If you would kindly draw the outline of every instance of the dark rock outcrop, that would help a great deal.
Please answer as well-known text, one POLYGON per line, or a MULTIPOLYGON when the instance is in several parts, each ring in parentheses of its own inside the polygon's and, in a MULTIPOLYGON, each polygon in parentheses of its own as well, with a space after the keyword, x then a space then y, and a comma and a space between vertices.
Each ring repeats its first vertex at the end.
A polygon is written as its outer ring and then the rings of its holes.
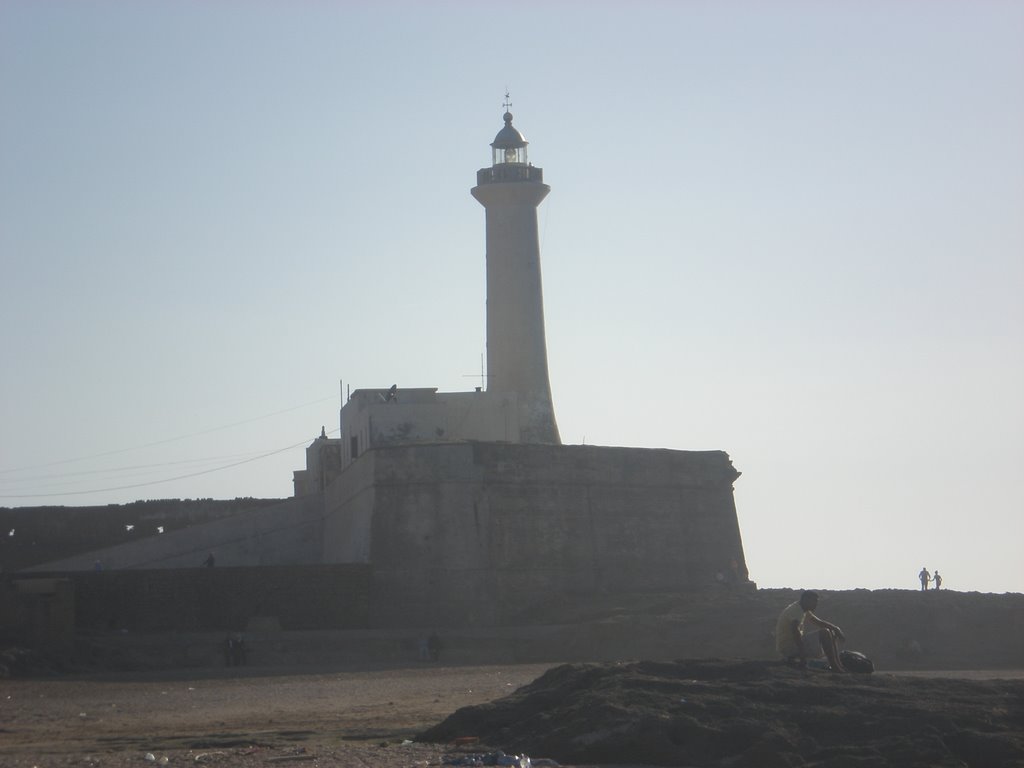
POLYGON ((997 768, 1024 765, 1024 680, 973 680, 806 672, 778 662, 710 660, 564 665, 553 669, 506 698, 484 705, 461 709, 419 737, 423 741, 446 742, 469 735, 506 752, 548 757, 570 764, 641 764, 675 766, 734 766, 738 768, 933 766, 997 768))

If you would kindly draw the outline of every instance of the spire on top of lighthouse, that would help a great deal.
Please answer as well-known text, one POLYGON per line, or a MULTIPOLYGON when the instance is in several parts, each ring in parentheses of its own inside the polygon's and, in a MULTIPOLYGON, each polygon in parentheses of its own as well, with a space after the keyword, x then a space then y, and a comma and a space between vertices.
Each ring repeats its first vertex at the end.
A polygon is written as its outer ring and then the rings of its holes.
POLYGON ((497 134, 494 141, 491 145, 493 150, 493 164, 527 164, 527 152, 526 147, 528 143, 524 136, 512 125, 513 115, 509 110, 511 106, 509 99, 509 94, 506 90, 504 105, 505 111, 503 117, 505 125, 497 134))

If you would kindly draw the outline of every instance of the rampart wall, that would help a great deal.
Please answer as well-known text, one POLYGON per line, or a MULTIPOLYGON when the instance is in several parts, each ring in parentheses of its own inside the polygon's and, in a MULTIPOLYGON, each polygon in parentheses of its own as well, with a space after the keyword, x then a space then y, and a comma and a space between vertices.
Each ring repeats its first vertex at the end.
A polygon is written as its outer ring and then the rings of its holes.
POLYGON ((245 631, 255 623, 278 625, 285 630, 356 629, 368 626, 371 569, 364 565, 319 565, 224 568, 204 568, 94 572, 89 571, 4 577, 5 582, 30 582, 36 578, 42 583, 56 577, 73 585, 75 624, 77 631, 104 630, 125 630, 131 632, 217 630, 245 631))
POLYGON ((165 533, 136 536, 121 544, 34 566, 29 571, 53 571, 155 569, 199 567, 212 553, 217 566, 304 565, 321 563, 322 545, 322 502, 320 496, 306 496, 241 510, 234 514, 165 533))
POLYGON ((448 625, 496 625, 530 623, 532 613, 575 596, 704 588, 735 561, 743 580, 747 576, 731 486, 738 475, 725 453, 575 446, 462 443, 377 448, 366 453, 329 488, 325 529, 325 560, 352 557, 344 542, 369 541, 374 574, 373 624, 379 626, 440 623, 448 625))
POLYGON ((22 644, 32 647, 61 652, 73 647, 75 632, 74 587, 70 580, 61 578, 18 579, 0 577, 0 647, 6 644, 22 644))
POLYGON ((126 544, 157 534, 157 527, 163 527, 164 534, 282 503, 279 499, 240 498, 233 500, 198 499, 141 501, 128 504, 85 507, 42 506, 34 507, 0 507, 0 571, 10 572, 96 550, 126 544))
POLYGON ((626 448, 466 442, 379 447, 365 452, 320 495, 278 501, 194 525, 37 565, 20 573, 73 575, 79 627, 118 627, 138 629, 242 628, 253 616, 276 615, 298 628, 334 627, 342 619, 328 603, 304 594, 334 594, 316 576, 318 565, 362 564, 368 601, 358 626, 503 626, 535 623, 537 615, 584 598, 670 591, 699 591, 728 575, 746 581, 744 557, 733 497, 733 483, 739 475, 725 453, 626 448), (211 551, 216 556, 215 568, 200 567, 211 551))

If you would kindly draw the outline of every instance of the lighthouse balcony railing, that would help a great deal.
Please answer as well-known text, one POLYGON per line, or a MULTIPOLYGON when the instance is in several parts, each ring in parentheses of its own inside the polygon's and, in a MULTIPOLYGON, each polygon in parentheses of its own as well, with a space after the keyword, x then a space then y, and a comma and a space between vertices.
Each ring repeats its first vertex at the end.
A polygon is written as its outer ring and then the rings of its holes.
POLYGON ((478 185, 493 183, 512 182, 543 182, 543 169, 530 165, 509 163, 496 165, 478 170, 477 181, 478 185))

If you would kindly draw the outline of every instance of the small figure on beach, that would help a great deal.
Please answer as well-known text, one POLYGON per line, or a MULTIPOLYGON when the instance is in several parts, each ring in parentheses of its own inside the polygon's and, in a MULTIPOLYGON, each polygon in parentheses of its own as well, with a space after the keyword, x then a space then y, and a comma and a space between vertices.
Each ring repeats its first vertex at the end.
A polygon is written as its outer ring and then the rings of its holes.
POLYGON ((729 579, 731 586, 740 583, 740 571, 738 562, 734 557, 730 561, 729 579))
POLYGON ((934 588, 936 591, 940 589, 942 584, 942 577, 936 569, 933 576, 934 588))
POLYGON ((246 666, 248 651, 243 635, 239 633, 233 637, 231 650, 233 666, 246 666))
POLYGON ((837 642, 846 639, 839 627, 816 616, 814 612, 818 605, 819 597, 815 591, 804 591, 799 600, 786 607, 778 617, 776 629, 776 649, 786 660, 797 661, 801 667, 806 667, 809 659, 819 659, 824 655, 828 660, 831 672, 845 672, 840 660, 837 642), (807 631, 807 624, 813 625, 819 629, 807 631))
POLYGON ((924 566, 919 574, 919 578, 921 585, 921 591, 927 591, 930 583, 932 579, 932 577, 928 570, 924 566))
POLYGON ((441 641, 436 632, 432 632, 427 640, 428 651, 429 659, 434 662, 438 661, 441 648, 441 641))
POLYGON ((920 661, 923 652, 922 647, 919 641, 915 639, 908 639, 906 645, 906 653, 912 661, 916 663, 920 661))
POLYGON ((245 666, 247 662, 247 649, 244 638, 240 632, 233 635, 228 635, 225 639, 223 647, 225 666, 245 666))

